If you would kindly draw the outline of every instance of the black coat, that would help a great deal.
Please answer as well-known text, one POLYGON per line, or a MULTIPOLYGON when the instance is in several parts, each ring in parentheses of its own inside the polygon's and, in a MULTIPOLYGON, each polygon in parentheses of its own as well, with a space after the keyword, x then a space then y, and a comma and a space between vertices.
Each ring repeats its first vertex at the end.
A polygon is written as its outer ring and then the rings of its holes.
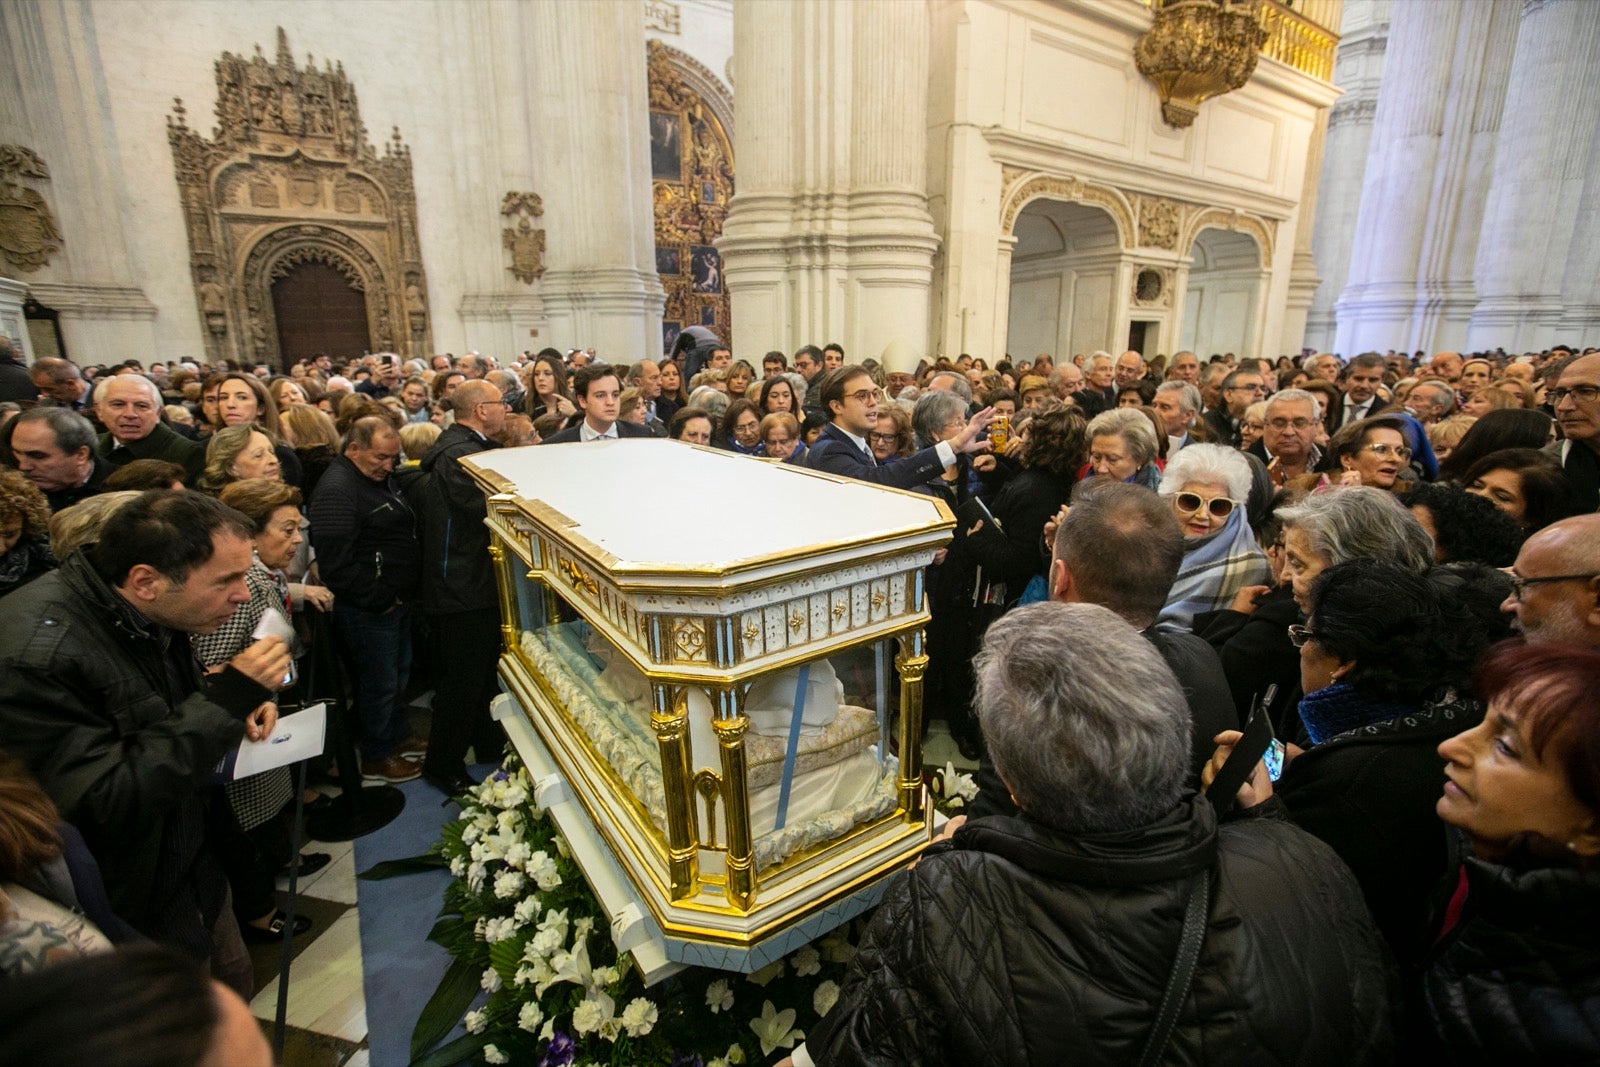
POLYGON ((1328 849, 1287 823, 1261 820, 1216 829, 1210 804, 1192 795, 1165 818, 1131 833, 1071 838, 1025 818, 980 818, 929 849, 916 867, 889 888, 856 953, 834 1008, 808 1033, 807 1050, 819 1065, 981 1065, 1130 1064, 1136 1062, 1173 964, 1189 885, 1202 868, 1214 871, 1207 929, 1191 993, 1182 1007, 1164 1063, 1339 1065, 1385 1062, 1391 1042, 1384 955, 1349 874, 1328 849))
POLYGON ((30 373, 26 365, 17 358, 0 359, 0 401, 23 402, 37 401, 40 392, 32 382, 30 373))
POLYGON ((1296 709, 1301 695, 1299 653, 1288 638, 1287 627, 1300 621, 1300 612, 1289 586, 1280 587, 1263 597, 1250 615, 1226 609, 1196 615, 1192 632, 1209 642, 1217 652, 1241 721, 1248 715, 1256 698, 1264 696, 1269 686, 1278 686, 1268 713, 1278 737, 1295 741, 1300 730, 1296 709))
POLYGON ((1476 725, 1484 713, 1474 701, 1431 705, 1403 718, 1344 733, 1315 745, 1288 765, 1269 804, 1282 803, 1294 823, 1328 844, 1355 874, 1377 926, 1402 964, 1415 964, 1426 951, 1426 933, 1434 890, 1449 871, 1446 828, 1434 810, 1443 789, 1445 762, 1437 752, 1439 743, 1476 725))
POLYGON ((495 574, 489 551, 490 533, 485 525, 487 496, 462 466, 459 460, 483 451, 501 447, 499 443, 457 422, 445 430, 422 459, 420 468, 427 481, 421 492, 424 566, 422 597, 424 610, 431 614, 443 614, 497 607, 498 597, 495 574))
POLYGON ((398 603, 414 601, 420 586, 421 552, 414 509, 389 478, 380 484, 364 476, 346 456, 337 458, 321 477, 309 508, 311 537, 323 583, 345 604, 371 612, 385 612, 398 603))
POLYGON ((1016 601, 1031 578, 1047 571, 1049 559, 1042 542, 1043 527, 1069 499, 1074 479, 1070 476, 1059 476, 1037 467, 1029 467, 1007 482, 994 498, 990 509, 1000 528, 989 522, 968 539, 968 547, 976 564, 983 569, 982 578, 989 586, 1005 586, 1004 601, 1016 601))
POLYGON ((207 847, 207 817, 201 789, 220 759, 244 738, 243 718, 271 694, 232 668, 201 680, 185 634, 163 631, 143 620, 100 578, 81 551, 69 555, 60 568, 3 599, 5 625, 0 626, 0 745, 24 762, 67 820, 78 827, 100 866, 114 910, 147 935, 180 945, 202 959, 211 951, 206 927, 220 910, 225 882, 207 847))
POLYGON ((117 442, 108 431, 99 437, 99 450, 114 470, 137 459, 149 459, 177 464, 185 469, 187 482, 192 482, 204 469, 206 448, 198 442, 185 437, 163 422, 157 422, 151 432, 142 439, 124 444, 117 442))
POLYGON ((1470 859, 1466 864, 1469 890, 1463 919, 1424 978, 1424 993, 1431 1023, 1451 1062, 1461 1064, 1592 1064, 1600 1062, 1600 910, 1600 873, 1553 867, 1520 872, 1470 859))

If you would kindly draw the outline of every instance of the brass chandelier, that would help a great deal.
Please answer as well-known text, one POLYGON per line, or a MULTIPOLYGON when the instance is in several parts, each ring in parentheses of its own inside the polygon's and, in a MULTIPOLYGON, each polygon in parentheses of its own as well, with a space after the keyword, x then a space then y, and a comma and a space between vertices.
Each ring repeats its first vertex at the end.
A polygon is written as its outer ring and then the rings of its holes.
POLYGON ((1243 86, 1252 75, 1268 32, 1261 24, 1256 0, 1169 0, 1157 9, 1153 26, 1136 43, 1134 53, 1137 69, 1156 85, 1162 102, 1162 117, 1169 126, 1185 129, 1193 123, 1201 102, 1243 86))

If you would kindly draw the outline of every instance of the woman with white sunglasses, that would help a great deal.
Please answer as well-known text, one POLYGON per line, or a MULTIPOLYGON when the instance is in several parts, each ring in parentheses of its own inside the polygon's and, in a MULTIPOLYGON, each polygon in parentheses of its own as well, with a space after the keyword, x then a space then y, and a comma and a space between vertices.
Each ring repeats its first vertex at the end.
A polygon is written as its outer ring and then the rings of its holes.
POLYGON ((1228 607, 1242 588, 1269 584, 1272 570, 1248 523, 1245 506, 1252 480, 1248 462, 1237 450, 1214 444, 1193 444, 1179 451, 1168 461, 1158 492, 1169 501, 1185 535, 1185 558, 1156 625, 1163 630, 1191 631, 1196 615, 1228 607))

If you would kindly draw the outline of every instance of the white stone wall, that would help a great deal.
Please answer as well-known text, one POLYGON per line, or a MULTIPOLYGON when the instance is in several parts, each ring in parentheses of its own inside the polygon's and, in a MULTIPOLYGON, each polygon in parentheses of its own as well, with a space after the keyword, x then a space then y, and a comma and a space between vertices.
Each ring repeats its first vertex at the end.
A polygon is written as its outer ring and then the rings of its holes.
MULTIPOLYGON (((224 52, 273 54, 280 25, 301 65, 309 53, 341 63, 355 88, 370 139, 378 148, 396 126, 412 152, 421 241, 436 349, 506 356, 529 347, 595 345, 614 358, 633 360, 659 347, 660 287, 655 275, 645 123, 644 10, 640 0, 494 0, 357 0, 236 3, 231 0, 85 0, 20 0, 0 7, 0 140, 31 146, 52 166, 51 197, 66 245, 48 268, 26 278, 45 302, 61 308, 72 355, 90 362, 130 354, 177 359, 203 350, 166 127, 175 96, 183 98, 190 125, 209 133, 215 101, 214 61, 224 52), (510 190, 538 192, 544 199, 549 275, 533 287, 513 279, 501 241, 500 200, 510 190)), ((664 38, 724 77, 731 60, 731 15, 726 2, 680 0, 680 34, 664 38)))

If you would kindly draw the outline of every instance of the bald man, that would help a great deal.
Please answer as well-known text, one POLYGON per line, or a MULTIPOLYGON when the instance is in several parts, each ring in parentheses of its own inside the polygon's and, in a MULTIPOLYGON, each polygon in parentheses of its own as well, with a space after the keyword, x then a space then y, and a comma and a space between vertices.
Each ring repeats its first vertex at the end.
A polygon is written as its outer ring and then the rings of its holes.
POLYGON ((1515 626, 1529 643, 1568 642, 1600 649, 1600 514, 1590 514, 1558 521, 1530 536, 1521 548, 1512 571, 1514 590, 1502 605, 1502 610, 1515 616, 1515 626))

